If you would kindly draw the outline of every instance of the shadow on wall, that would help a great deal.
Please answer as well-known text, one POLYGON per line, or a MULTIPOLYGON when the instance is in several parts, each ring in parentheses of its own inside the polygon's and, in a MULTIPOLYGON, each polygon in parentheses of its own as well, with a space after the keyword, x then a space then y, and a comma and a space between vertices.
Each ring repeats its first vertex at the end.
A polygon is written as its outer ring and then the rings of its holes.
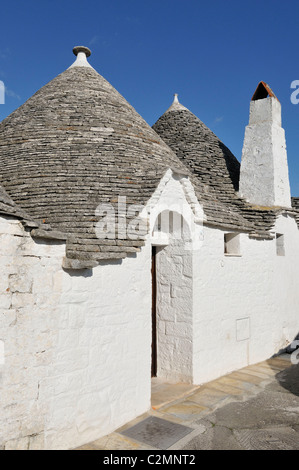
MULTIPOLYGON (((299 333, 290 345, 279 353, 286 353, 290 355, 290 367, 277 373, 275 377, 279 385, 294 395, 299 396, 299 333)), ((276 354, 275 357, 279 357, 276 354)))
POLYGON ((92 277, 93 273, 92 269, 80 269, 76 270, 74 269, 70 269, 62 268, 64 272, 65 272, 71 276, 72 277, 78 277, 82 278, 82 277, 86 278, 88 277, 92 277))
POLYGON ((239 189, 240 167, 240 163, 227 147, 221 142, 218 143, 218 144, 223 154, 225 160, 226 166, 228 171, 235 190, 236 191, 240 190, 239 189))

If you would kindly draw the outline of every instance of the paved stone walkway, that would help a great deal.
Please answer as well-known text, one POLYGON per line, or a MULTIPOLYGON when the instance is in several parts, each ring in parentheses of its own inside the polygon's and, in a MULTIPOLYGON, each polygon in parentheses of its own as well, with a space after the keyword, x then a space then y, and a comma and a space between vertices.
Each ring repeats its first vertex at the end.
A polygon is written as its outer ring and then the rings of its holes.
POLYGON ((292 365, 288 353, 240 370, 198 387, 182 384, 173 385, 161 383, 157 378, 153 382, 152 410, 114 432, 80 448, 86 450, 151 450, 155 449, 180 450, 212 449, 249 450, 261 449, 270 450, 299 450, 299 365, 292 365), (168 435, 166 441, 161 434, 163 428, 168 435), (156 438, 160 431, 161 439, 156 438), (132 427, 138 424, 138 429, 132 427))

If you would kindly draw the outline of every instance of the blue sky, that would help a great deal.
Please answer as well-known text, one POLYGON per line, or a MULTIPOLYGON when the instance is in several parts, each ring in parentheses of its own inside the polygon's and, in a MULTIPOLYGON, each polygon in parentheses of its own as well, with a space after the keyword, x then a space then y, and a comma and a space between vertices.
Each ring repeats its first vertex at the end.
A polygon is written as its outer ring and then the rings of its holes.
POLYGON ((250 99, 259 81, 263 80, 269 84, 282 104, 283 126, 286 132, 289 167, 292 195, 299 196, 299 143, 298 136, 299 106, 291 103, 291 82, 299 79, 299 30, 298 26, 299 0, 212 0, 208 2, 199 0, 88 0, 83 1, 55 0, 12 0, 1 3, 0 58, 0 78, 5 84, 7 90, 6 103, 0 106, 0 121, 29 98, 34 92, 68 67, 75 60, 71 49, 76 45, 86 45, 92 49, 91 65, 111 83, 129 101, 151 126, 171 104, 174 93, 178 93, 180 102, 187 107, 215 132, 240 161, 245 127, 248 121, 250 99))

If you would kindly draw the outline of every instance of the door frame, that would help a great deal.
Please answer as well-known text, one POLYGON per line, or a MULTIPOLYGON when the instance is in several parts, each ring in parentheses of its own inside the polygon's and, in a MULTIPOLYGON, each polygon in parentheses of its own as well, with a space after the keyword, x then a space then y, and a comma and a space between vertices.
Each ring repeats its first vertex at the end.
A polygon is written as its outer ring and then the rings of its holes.
POLYGON ((156 252, 157 254, 156 246, 152 246, 152 265, 151 269, 152 279, 152 334, 151 355, 152 353, 151 360, 151 377, 157 377, 157 307, 157 288, 156 265, 156 252))

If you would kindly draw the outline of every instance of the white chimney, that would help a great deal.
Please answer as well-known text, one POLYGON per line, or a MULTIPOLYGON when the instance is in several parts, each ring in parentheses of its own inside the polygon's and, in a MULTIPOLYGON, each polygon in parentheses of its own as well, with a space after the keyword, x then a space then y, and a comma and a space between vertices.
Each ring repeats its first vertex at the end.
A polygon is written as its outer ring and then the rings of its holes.
POLYGON ((250 114, 249 123, 245 131, 240 174, 240 182, 239 189, 240 195, 252 204, 269 207, 276 206, 291 207, 291 200, 288 170, 285 136, 284 130, 281 126, 281 107, 280 103, 268 85, 264 82, 260 82, 252 98, 250 105, 250 114))

